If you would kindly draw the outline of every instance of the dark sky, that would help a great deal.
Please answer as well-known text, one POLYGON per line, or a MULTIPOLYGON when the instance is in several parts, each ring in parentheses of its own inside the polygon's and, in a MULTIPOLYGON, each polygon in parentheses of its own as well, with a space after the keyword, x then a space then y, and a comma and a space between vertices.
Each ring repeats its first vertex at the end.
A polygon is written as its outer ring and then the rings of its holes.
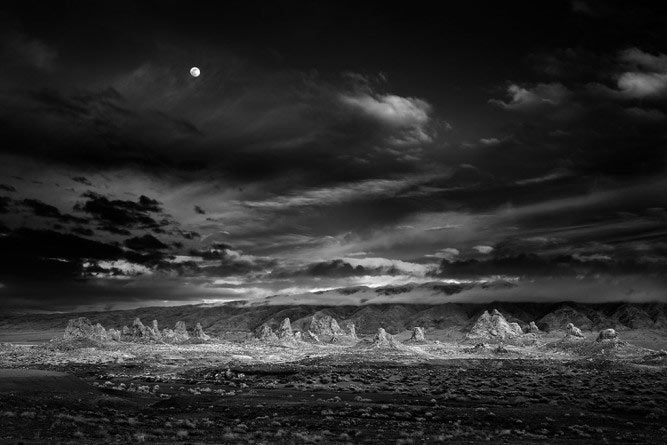
POLYGON ((665 300, 667 256, 667 12, 648 2, 464 2, 433 7, 427 3, 345 2, 7 1, 0 9, 0 304, 13 309, 63 310, 230 300, 360 285, 374 286, 453 279, 480 280, 498 276, 516 281, 537 300, 665 300), (192 65, 201 68, 200 78, 188 74, 192 65))

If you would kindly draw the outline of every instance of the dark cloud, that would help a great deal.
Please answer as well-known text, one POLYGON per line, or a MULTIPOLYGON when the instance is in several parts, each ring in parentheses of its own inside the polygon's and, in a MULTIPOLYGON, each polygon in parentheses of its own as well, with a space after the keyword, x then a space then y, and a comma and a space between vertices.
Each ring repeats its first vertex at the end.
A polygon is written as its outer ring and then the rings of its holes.
POLYGON ((39 280, 48 279, 65 280, 79 277, 82 261, 87 258, 103 260, 113 260, 125 258, 126 254, 119 247, 72 235, 49 230, 37 230, 26 228, 20 228, 0 238, 0 277, 3 283, 13 283, 18 282, 28 284, 24 280, 39 280))
POLYGON ((76 217, 68 214, 62 214, 59 209, 53 206, 36 199, 24 199, 19 204, 30 209, 36 216, 56 219, 64 223, 76 223, 80 224, 89 222, 85 219, 76 217))
POLYGON ((401 275, 406 273, 400 268, 390 264, 374 265, 360 265, 362 264, 352 265, 348 261, 341 259, 335 259, 328 261, 322 261, 307 265, 298 270, 278 270, 273 274, 277 277, 302 276, 328 278, 339 278, 388 275, 401 275))
POLYGON ((200 214, 206 214, 205 210, 203 209, 199 206, 195 205, 194 208, 195 213, 200 214))
POLYGON ((81 176, 77 176, 71 178, 72 181, 85 185, 91 186, 92 185, 89 180, 85 177, 81 176))
POLYGON ((193 240, 201 237, 201 236, 198 232, 192 231, 187 231, 179 229, 176 229, 175 232, 178 235, 188 240, 193 240))
MULTIPOLYGON (((198 264, 194 262, 189 262, 186 267, 189 272, 196 271, 204 276, 213 277, 225 277, 235 275, 245 275, 260 272, 267 272, 279 264, 275 259, 244 254, 237 250, 232 249, 231 246, 219 243, 214 243, 209 249, 201 250, 191 250, 189 254, 193 257, 199 257, 207 262, 203 264, 198 264)), ((183 269, 184 265, 177 265, 178 269, 183 269)), ((172 268, 175 266, 169 265, 167 267, 172 268)))
POLYGON ((94 217, 96 221, 102 223, 101 230, 113 231, 120 234, 126 233, 127 229, 136 228, 143 228, 158 229, 163 226, 168 225, 169 221, 164 219, 157 221, 150 214, 163 212, 159 202, 143 195, 136 201, 111 199, 96 193, 90 191, 83 194, 82 196, 86 201, 77 203, 74 208, 77 211, 84 212, 89 214, 94 217))
POLYGON ((130 238, 124 241, 125 246, 131 249, 139 251, 150 251, 167 249, 168 246, 153 236, 149 234, 144 234, 146 235, 130 238))
POLYGON ((16 192, 16 190, 13 186, 5 184, 0 184, 0 190, 1 190, 9 192, 16 192))
POLYGON ((358 276, 369 275, 368 271, 363 266, 359 265, 355 267, 341 260, 334 260, 327 262, 321 262, 309 266, 306 272, 310 275, 315 276, 335 277, 358 276))

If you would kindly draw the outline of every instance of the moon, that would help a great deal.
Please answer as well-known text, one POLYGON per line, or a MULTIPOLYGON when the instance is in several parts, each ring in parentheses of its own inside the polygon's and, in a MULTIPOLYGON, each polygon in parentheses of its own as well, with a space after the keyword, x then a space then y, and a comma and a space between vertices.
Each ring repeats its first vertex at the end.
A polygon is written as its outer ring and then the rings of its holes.
POLYGON ((197 77, 199 76, 201 72, 199 68, 197 67, 192 67, 190 70, 190 72, 191 76, 196 78, 197 77))

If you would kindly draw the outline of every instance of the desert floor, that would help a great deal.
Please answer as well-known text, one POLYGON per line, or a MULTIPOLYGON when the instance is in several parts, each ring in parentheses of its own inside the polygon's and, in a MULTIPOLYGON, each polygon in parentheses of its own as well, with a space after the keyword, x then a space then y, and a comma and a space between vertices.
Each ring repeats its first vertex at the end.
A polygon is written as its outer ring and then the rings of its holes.
MULTIPOLYGON (((586 355, 548 346, 555 336, 528 347, 506 346, 507 352, 499 352, 492 346, 477 348, 447 340, 449 333, 431 335, 442 339, 397 349, 373 347, 369 341, 345 345, 307 344, 267 345, 254 341, 183 345, 115 343, 99 347, 3 344, 0 349, 0 441, 47 442, 167 442, 348 443, 368 442, 399 443, 459 442, 632 443, 667 443, 667 373, 663 361, 645 360, 647 351, 637 347, 626 354, 586 355)), ((656 331, 639 337, 663 343, 665 334, 656 331)))

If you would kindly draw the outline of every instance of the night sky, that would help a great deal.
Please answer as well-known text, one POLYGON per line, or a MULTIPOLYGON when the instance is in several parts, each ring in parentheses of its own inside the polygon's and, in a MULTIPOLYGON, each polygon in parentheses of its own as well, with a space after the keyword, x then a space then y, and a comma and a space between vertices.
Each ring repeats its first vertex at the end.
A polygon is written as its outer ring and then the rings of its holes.
POLYGON ((428 3, 344 2, 24 1, 3 1, 0 10, 0 304, 9 310, 104 309, 249 299, 359 285, 374 286, 447 280, 484 280, 497 277, 517 282, 515 297, 540 301, 667 301, 667 12, 648 2, 446 2, 433 9, 428 3), (198 78, 189 75, 192 65, 202 69, 198 78))

